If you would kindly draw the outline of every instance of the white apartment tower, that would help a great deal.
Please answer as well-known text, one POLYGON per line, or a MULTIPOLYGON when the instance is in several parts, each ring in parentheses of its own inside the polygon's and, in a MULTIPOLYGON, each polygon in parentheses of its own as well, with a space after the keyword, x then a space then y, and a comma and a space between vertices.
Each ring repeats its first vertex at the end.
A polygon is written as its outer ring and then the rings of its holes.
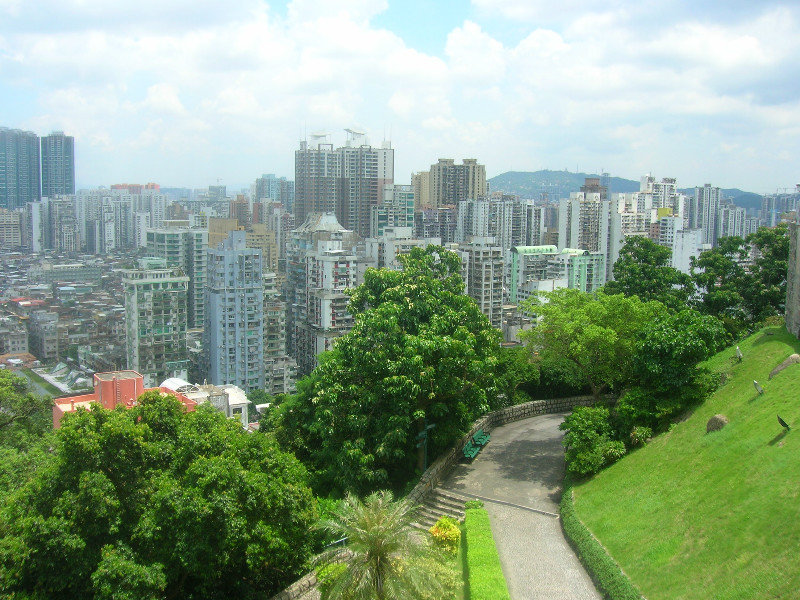
POLYGON ((465 292, 476 301, 482 312, 486 315, 493 327, 500 329, 502 324, 502 309, 504 297, 503 289, 504 271, 504 250, 496 244, 493 237, 480 237, 476 236, 459 245, 459 249, 465 269, 465 292))
POLYGON ((332 348, 335 340, 352 328, 353 318, 347 311, 349 299, 344 290, 356 286, 357 261, 355 248, 357 237, 353 231, 344 228, 337 220, 335 214, 329 213, 311 213, 301 226, 291 232, 291 238, 287 246, 287 280, 286 287, 287 309, 287 353, 298 362, 298 376, 310 373, 317 365, 317 355, 332 348))

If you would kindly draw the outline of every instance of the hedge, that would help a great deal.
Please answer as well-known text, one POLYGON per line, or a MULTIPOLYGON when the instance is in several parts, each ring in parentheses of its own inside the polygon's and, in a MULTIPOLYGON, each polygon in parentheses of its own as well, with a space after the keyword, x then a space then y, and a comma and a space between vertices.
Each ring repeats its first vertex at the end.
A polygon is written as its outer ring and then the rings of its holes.
POLYGON ((467 576, 471 600, 510 600, 509 594, 492 534, 488 514, 484 508, 472 508, 465 511, 465 531, 467 558, 467 576))
POLYGON ((644 598, 614 560, 578 517, 574 505, 574 500, 571 483, 568 476, 564 482, 564 490, 560 506, 561 521, 563 530, 567 539, 602 595, 607 600, 640 600, 644 598))

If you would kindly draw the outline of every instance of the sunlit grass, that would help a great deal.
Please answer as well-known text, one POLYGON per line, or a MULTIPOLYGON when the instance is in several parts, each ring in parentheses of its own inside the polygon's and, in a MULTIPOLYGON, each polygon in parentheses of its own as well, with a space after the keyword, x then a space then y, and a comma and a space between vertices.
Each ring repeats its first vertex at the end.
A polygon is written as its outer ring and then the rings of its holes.
POLYGON ((768 372, 800 347, 799 341, 778 327, 764 330, 739 343, 745 360, 738 364, 733 346, 708 361, 707 367, 728 377, 727 382, 682 422, 584 484, 575 487, 575 505, 579 515, 648 599, 716 599, 797 598, 800 588, 800 562, 796 559, 800 542, 800 365, 793 365, 769 381, 768 372), (731 421, 723 430, 706 435, 706 421, 719 412, 731 421), (778 414, 794 429, 786 433, 776 420, 778 414), (765 395, 759 396, 753 387, 754 378, 764 387, 765 395))

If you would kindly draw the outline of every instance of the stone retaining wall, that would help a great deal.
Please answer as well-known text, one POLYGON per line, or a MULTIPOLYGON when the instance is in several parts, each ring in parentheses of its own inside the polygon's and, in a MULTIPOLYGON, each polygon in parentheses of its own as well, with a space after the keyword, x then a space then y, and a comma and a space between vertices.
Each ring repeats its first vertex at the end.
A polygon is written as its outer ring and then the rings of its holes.
POLYGON ((317 580, 316 571, 312 571, 281 592, 269 599, 272 600, 297 600, 309 592, 310 589, 316 586, 317 580))
MULTIPOLYGON (((533 401, 509 407, 487 414, 476 421, 468 433, 448 451, 437 459, 425 472, 418 483, 407 496, 414 504, 421 504, 429 493, 443 480, 462 459, 462 449, 479 428, 490 432, 493 428, 512 422, 544 414, 567 412, 578 406, 591 406, 594 402, 593 396, 574 396, 576 397, 559 398, 533 401)), ((309 591, 318 581, 313 571, 270 600, 297 600, 309 591)))
POLYGON ((567 412, 578 406, 591 406, 595 399, 591 396, 576 396, 572 397, 537 400, 505 408, 487 414, 476 421, 468 433, 448 451, 437 459, 425 472, 418 483, 407 496, 413 502, 419 504, 423 502, 428 494, 444 479, 462 458, 462 449, 475 432, 481 429, 490 431, 494 428, 512 422, 544 414, 567 412))

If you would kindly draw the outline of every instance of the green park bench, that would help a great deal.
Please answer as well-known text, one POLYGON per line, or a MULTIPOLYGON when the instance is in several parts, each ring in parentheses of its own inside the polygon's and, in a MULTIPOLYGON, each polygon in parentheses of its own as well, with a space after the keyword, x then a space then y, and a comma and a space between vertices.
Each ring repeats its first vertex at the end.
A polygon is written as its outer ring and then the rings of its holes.
POLYGON ((472 441, 476 444, 480 446, 481 448, 487 444, 490 439, 490 435, 488 432, 484 432, 483 429, 479 429, 472 437, 472 441))
POLYGON ((474 459, 481 450, 481 446, 477 445, 473 443, 471 438, 464 447, 463 452, 464 457, 470 460, 474 459))

